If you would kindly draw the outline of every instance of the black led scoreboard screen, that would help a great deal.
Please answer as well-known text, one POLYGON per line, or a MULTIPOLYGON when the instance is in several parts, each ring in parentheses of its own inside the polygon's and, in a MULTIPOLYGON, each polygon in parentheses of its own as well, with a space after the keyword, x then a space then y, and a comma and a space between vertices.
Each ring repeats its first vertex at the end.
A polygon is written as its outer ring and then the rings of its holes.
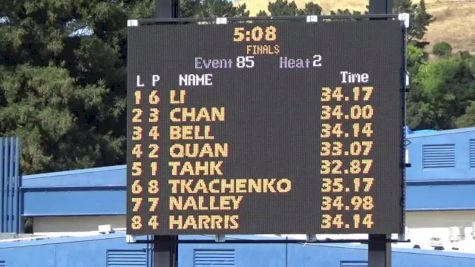
POLYGON ((398 233, 402 224, 402 142, 403 108, 402 85, 404 34, 400 21, 344 21, 313 23, 291 22, 232 23, 221 25, 179 24, 145 25, 128 28, 128 53, 127 228, 128 234, 205 234, 352 233, 398 233))

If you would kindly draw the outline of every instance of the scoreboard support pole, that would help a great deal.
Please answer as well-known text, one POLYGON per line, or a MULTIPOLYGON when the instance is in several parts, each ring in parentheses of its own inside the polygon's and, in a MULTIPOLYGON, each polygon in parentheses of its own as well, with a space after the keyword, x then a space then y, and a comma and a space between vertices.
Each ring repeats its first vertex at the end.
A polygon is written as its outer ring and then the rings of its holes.
POLYGON ((154 236, 154 248, 153 267, 178 267, 178 236, 154 236))
MULTIPOLYGON (((170 236, 154 236, 154 243, 153 263, 153 267, 178 267, 178 235, 172 235, 170 236)), ((156 12, 157 18, 177 18, 179 13, 179 0, 156 0, 156 12)))
POLYGON ((157 18, 177 18, 179 13, 179 0, 156 0, 156 12, 157 18))
MULTIPOLYGON (((391 257, 392 259, 391 239, 390 235, 382 234, 369 234, 368 251, 368 267, 392 267, 391 257)), ((369 14, 392 14, 393 0, 369 0, 369 14)))
POLYGON ((392 14, 393 2, 393 0, 369 0, 369 13, 372 14, 392 14))
POLYGON ((391 258, 391 243, 390 236, 383 234, 369 234, 368 251, 368 267, 392 267, 391 258))

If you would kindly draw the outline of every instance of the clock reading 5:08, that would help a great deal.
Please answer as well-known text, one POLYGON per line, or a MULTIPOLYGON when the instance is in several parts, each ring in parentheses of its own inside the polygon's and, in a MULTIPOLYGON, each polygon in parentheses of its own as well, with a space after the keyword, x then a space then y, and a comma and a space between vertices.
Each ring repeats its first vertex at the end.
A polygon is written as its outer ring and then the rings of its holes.
POLYGON ((240 42, 245 41, 247 42, 252 41, 256 42, 263 41, 275 41, 277 38, 277 28, 274 26, 268 26, 264 28, 259 26, 256 26, 251 29, 247 29, 244 27, 238 27, 234 28, 234 37, 233 41, 236 42, 240 42))

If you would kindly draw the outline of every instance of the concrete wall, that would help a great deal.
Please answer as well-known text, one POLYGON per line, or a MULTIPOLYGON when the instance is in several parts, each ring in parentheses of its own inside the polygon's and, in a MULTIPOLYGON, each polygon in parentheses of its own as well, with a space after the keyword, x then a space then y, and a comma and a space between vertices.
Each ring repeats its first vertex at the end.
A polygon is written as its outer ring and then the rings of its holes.
POLYGON ((411 212, 406 212, 406 226, 412 228, 430 228, 447 227, 456 226, 471 227, 473 222, 475 222, 475 211, 469 210, 471 211, 433 211, 411 212))
POLYGON ((97 231, 98 229, 98 225, 104 225, 108 224, 112 226, 113 229, 125 229, 126 217, 122 215, 120 216, 74 216, 52 217, 35 217, 33 222, 34 224, 33 230, 35 234, 44 235, 55 235, 68 233, 97 231))

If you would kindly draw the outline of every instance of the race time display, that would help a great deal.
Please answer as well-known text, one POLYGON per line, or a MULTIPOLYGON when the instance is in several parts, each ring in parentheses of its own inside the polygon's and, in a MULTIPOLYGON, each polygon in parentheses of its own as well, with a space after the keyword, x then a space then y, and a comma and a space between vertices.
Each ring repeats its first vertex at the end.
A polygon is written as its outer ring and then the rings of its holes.
POLYGON ((339 21, 311 23, 292 21, 230 22, 226 24, 187 23, 128 26, 128 44, 127 207, 127 233, 133 234, 173 235, 180 234, 377 233, 399 233, 403 223, 403 126, 404 28, 398 20, 369 20, 365 21, 339 21))

